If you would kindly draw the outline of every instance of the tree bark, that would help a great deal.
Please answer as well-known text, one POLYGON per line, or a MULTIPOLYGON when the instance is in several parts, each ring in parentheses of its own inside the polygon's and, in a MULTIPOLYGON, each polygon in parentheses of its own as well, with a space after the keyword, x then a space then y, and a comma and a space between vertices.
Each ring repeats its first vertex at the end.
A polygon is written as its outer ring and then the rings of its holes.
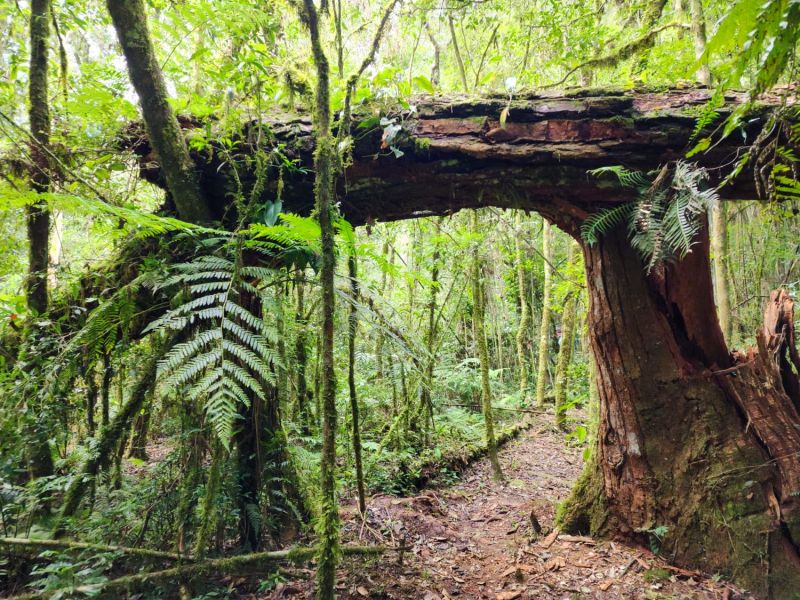
MULTIPOLYGON (((480 253, 480 241, 474 241, 472 272, 471 276, 473 293, 473 324, 475 340, 480 362, 481 392, 481 405, 484 418, 487 453, 492 467, 493 475, 496 480, 503 480, 503 475, 497 453, 497 445, 495 437, 492 409, 492 399, 489 375, 489 361, 484 324, 485 316, 485 293, 483 279, 483 262, 480 253)), ((472 229, 473 235, 477 236, 479 231, 477 211, 472 211, 472 229)))
POLYGON ((711 226, 710 230, 711 240, 711 251, 713 258, 714 287, 717 309, 721 328, 727 344, 732 344, 733 326, 731 312, 727 265, 728 245, 727 218, 727 206, 722 200, 712 206, 711 215, 711 226))
POLYGON ((526 345, 528 329, 530 325, 530 313, 526 295, 524 259, 521 243, 522 231, 522 213, 518 211, 515 220, 515 261, 520 309, 519 323, 516 338, 517 357, 519 369, 519 389, 520 401, 526 402, 527 398, 529 381, 528 374, 526 345))
POLYGON ((711 76, 707 61, 702 60, 706 44, 706 22, 703 9, 702 0, 690 0, 691 20, 691 27, 695 50, 695 56, 701 63, 696 74, 697 80, 704 85, 710 85, 711 81, 711 76))
POLYGON ((552 264, 552 237, 551 224, 547 219, 543 219, 542 241, 543 247, 544 271, 543 294, 540 331, 536 388, 536 402, 539 407, 544 407, 547 375, 547 367, 549 360, 548 344, 550 333, 551 310, 552 264))
POLYGON ((351 289, 351 304, 348 319, 348 386, 351 411, 352 442, 354 458, 359 511, 362 515, 366 515, 366 505, 361 443, 359 409, 355 377, 355 345, 358 323, 357 304, 359 296, 356 250, 354 246, 348 259, 348 267, 351 289))
MULTIPOLYGON (((561 323, 561 330, 562 334, 556 367, 554 391, 555 405, 555 425, 560 429, 564 429, 566 425, 566 408, 568 376, 567 372, 571 362, 576 322, 577 305, 579 300, 578 295, 578 290, 570 289, 565 299, 561 323)), ((574 264, 576 256, 575 243, 570 243, 567 262, 570 267, 574 264)))
POLYGON ((437 319, 436 315, 441 254, 441 250, 439 237, 441 233, 441 218, 436 223, 436 229, 433 252, 431 258, 429 298, 426 309, 427 313, 426 354, 420 387, 420 412, 423 416, 424 429, 426 433, 426 443, 429 439, 428 431, 433 430, 434 424, 433 402, 431 393, 434 379, 434 372, 436 364, 437 319))
POLYGON ((317 577, 317 596, 319 600, 334 600, 334 592, 339 541, 339 519, 335 488, 337 411, 336 406, 336 384, 334 354, 335 287, 334 282, 336 264, 335 245, 335 233, 333 223, 336 150, 331 130, 330 83, 329 63, 321 42, 319 17, 313 0, 304 0, 304 10, 301 16, 308 28, 316 73, 314 125, 316 148, 314 158, 315 174, 314 191, 316 210, 321 232, 321 258, 320 281, 322 296, 322 325, 321 336, 322 358, 322 437, 320 515, 318 526, 319 546, 317 577))
MULTIPOLYGON (((34 142, 31 148, 32 167, 31 174, 31 186, 36 193, 46 193, 50 191, 50 161, 47 153, 51 129, 48 99, 48 55, 50 8, 50 0, 31 0, 30 35, 29 108, 29 123, 34 142)), ((26 281, 26 293, 28 308, 36 314, 44 314, 48 309, 48 289, 47 280, 48 272, 50 212, 46 201, 40 200, 27 207, 27 228, 29 243, 29 254, 28 277, 26 281)))
POLYGON ((138 94, 147 131, 153 147, 158 156, 161 170, 181 220, 197 223, 210 223, 212 216, 203 196, 193 162, 190 157, 180 126, 169 104, 166 86, 148 30, 143 0, 107 0, 107 6, 112 18, 118 39, 126 59, 131 82, 138 94))
POLYGON ((630 246, 623 227, 611 232, 592 247, 583 245, 590 296, 590 337, 597 363, 600 406, 597 449, 593 466, 580 481, 560 518, 568 529, 647 540, 656 527, 668 527, 661 543, 662 552, 680 563, 727 575, 761 597, 785 598, 800 587, 800 512, 797 507, 800 490, 800 464, 796 458, 800 443, 797 400, 789 397, 791 386, 783 383, 776 352, 789 357, 787 345, 791 307, 776 298, 773 312, 783 317, 771 319, 759 336, 759 349, 742 356, 730 356, 715 315, 706 234, 685 259, 647 277, 642 264, 630 246))
POLYGON ((307 325, 305 311, 305 276, 303 272, 298 275, 295 285, 297 296, 295 323, 296 330, 295 347, 295 356, 296 382, 295 386, 297 415, 301 424, 301 428, 304 434, 309 433, 311 420, 310 407, 310 402, 307 378, 307 364, 308 360, 307 343, 307 325))
POLYGON ((128 457, 144 461, 148 460, 147 449, 147 442, 153 406, 153 399, 151 394, 150 401, 145 403, 145 405, 139 412, 134 422, 133 429, 133 434, 128 457))

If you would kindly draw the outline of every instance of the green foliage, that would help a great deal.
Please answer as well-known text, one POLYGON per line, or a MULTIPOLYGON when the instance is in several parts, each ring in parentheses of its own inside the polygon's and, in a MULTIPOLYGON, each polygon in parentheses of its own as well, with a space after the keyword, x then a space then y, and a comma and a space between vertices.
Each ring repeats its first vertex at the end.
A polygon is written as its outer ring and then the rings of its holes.
POLYGON ((265 400, 264 386, 275 382, 272 366, 276 359, 268 341, 276 336, 275 330, 267 326, 262 314, 252 312, 253 299, 261 293, 246 279, 250 269, 241 265, 241 245, 237 245, 233 256, 224 251, 230 248, 224 245, 221 254, 202 256, 191 262, 174 265, 175 273, 158 287, 183 289, 184 301, 148 326, 147 331, 176 330, 186 329, 192 332, 191 339, 173 346, 159 363, 159 380, 168 392, 183 393, 190 401, 203 403, 209 422, 223 445, 228 450, 239 405, 249 406, 252 395, 265 400))
POLYGON ((715 202, 719 200, 715 190, 703 188, 707 177, 706 170, 678 160, 672 167, 666 166, 652 179, 645 178, 641 173, 632 172, 620 167, 594 171, 595 176, 610 172, 617 176, 622 186, 634 188, 640 197, 634 202, 599 211, 584 221, 581 232, 584 239, 591 244, 597 243, 599 237, 625 222, 628 227, 631 244, 645 261, 649 272, 658 264, 681 259, 690 252, 698 234, 705 225, 707 212, 715 202))

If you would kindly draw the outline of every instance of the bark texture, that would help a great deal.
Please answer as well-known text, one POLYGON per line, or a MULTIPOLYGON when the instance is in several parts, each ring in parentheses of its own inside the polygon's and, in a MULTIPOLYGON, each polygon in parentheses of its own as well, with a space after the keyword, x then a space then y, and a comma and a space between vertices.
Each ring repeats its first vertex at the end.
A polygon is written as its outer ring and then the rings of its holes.
POLYGON ((516 336, 517 360, 519 368, 519 380, 520 400, 526 403, 528 391, 528 370, 526 358, 527 357, 528 331, 530 324, 530 313, 526 295, 526 284, 524 258, 521 242, 522 228, 522 213, 518 212, 515 219, 515 264, 517 279, 520 312, 518 328, 516 336))
POLYGON ((544 270, 543 296, 537 361, 536 400, 539 407, 544 406, 545 400, 547 373, 547 366, 549 362, 549 353, 548 353, 551 319, 551 312, 552 264, 552 236, 550 223, 544 218, 542 234, 544 270))
MULTIPOLYGON (((560 223, 570 221, 574 226, 594 210, 633 198, 633 191, 620 188, 612 179, 587 176, 588 169, 614 165, 649 170, 684 156, 689 147, 697 109, 710 98, 707 90, 635 91, 580 89, 568 92, 518 94, 513 100, 505 129, 499 127, 499 115, 507 105, 508 97, 448 95, 414 97, 419 114, 403 120, 395 145, 406 153, 399 159, 381 145, 383 130, 377 126, 361 129, 353 151, 353 160, 336 186, 342 212, 353 225, 418 217, 451 214, 461 209, 488 206, 537 210, 560 223)), ((276 142, 283 143, 285 155, 310 168, 315 150, 312 122, 306 117, 289 115, 270 123, 276 142)), ((194 155, 214 217, 221 219, 230 205, 225 195, 236 190, 220 153, 194 155)), ((305 214, 313 212, 314 177, 309 174, 285 174, 283 195, 285 210, 305 214)), ((141 127, 131 126, 124 143, 140 155, 142 175, 156 184, 166 185, 155 154, 141 127)), ((696 159, 710 167, 728 163, 741 149, 733 135, 696 159)), ((749 177, 740 177, 723 191, 726 198, 755 198, 755 189, 749 177)), ((762 124, 767 105, 761 105, 750 117, 748 139, 753 139, 762 124)), ((256 125, 243 125, 243 151, 258 138, 256 125)), ((724 115, 746 97, 731 92, 720 112, 724 115)), ((255 183, 245 164, 239 164, 239 174, 245 187, 255 183)), ((373 114, 369 111, 353 116, 356 125, 373 114)), ((262 200, 274 198, 275 190, 266 188, 262 200)), ((197 121, 181 120, 186 128, 198 127, 197 121)), ((779 100, 765 97, 764 102, 771 105, 779 100)))
POLYGON ((583 478, 562 516, 562 523, 572 529, 647 539, 656 527, 668 527, 661 549, 679 562, 731 576, 761 597, 785 598, 800 587, 798 493, 800 489, 800 435, 797 399, 790 396, 797 375, 782 376, 790 363, 791 303, 784 292, 776 293, 767 312, 765 328, 758 335, 758 349, 741 356, 730 356, 715 316, 706 237, 685 260, 648 277, 621 230, 584 249, 590 296, 590 338, 597 361, 600 410, 595 468, 583 478))

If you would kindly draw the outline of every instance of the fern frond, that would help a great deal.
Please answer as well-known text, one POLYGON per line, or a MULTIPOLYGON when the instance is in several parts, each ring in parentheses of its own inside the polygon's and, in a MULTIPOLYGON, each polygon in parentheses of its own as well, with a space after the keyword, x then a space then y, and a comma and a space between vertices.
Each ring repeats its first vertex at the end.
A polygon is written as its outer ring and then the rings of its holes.
POLYGON ((601 210, 587 218, 582 225, 581 230, 581 234, 584 240, 590 245, 594 245, 598 241, 600 236, 604 235, 615 227, 629 219, 634 212, 636 205, 632 203, 626 203, 613 208, 601 210))

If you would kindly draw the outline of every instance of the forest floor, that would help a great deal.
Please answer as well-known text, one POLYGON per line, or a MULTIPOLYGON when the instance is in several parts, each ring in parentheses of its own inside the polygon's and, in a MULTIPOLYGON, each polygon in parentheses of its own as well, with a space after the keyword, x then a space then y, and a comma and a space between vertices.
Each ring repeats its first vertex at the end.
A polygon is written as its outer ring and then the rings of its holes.
MULTIPOLYGON (((487 459, 480 460, 465 471, 457 484, 446 487, 430 487, 413 497, 374 496, 369 500, 367 520, 361 520, 353 503, 346 503, 342 513, 345 543, 378 543, 405 547, 402 566, 395 551, 375 560, 344 559, 339 574, 339 597, 351 599, 376 598, 433 600, 464 599, 509 600, 531 598, 665 599, 700 598, 730 600, 750 598, 723 580, 672 566, 645 548, 561 534, 553 528, 555 506, 565 498, 581 470, 581 449, 566 447, 563 434, 549 426, 551 415, 536 416, 531 428, 501 449, 500 460, 507 481, 494 482, 487 459), (535 536, 530 517, 534 511, 543 533, 535 536)), ((262 599, 313 598, 313 571, 295 572, 304 579, 283 582, 262 599)))

